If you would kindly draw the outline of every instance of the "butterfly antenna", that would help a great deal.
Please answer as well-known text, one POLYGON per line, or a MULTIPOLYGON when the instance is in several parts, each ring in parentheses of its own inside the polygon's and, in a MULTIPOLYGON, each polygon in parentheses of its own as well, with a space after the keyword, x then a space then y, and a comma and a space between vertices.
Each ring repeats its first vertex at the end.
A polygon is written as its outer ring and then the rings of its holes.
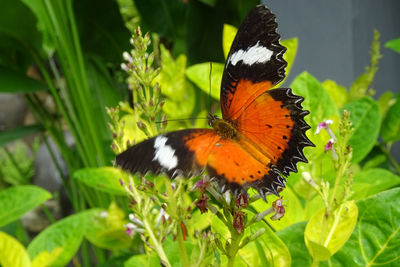
POLYGON ((211 112, 211 84, 212 68, 212 62, 210 62, 210 66, 209 79, 209 88, 208 103, 208 108, 210 114, 211 112))
POLYGON ((192 118, 188 118, 172 119, 168 119, 160 121, 156 121, 155 123, 160 124, 160 123, 164 123, 174 121, 181 121, 194 120, 201 119, 199 120, 203 119, 207 119, 207 117, 202 117, 204 118, 200 117, 201 118, 197 117, 190 117, 192 118))

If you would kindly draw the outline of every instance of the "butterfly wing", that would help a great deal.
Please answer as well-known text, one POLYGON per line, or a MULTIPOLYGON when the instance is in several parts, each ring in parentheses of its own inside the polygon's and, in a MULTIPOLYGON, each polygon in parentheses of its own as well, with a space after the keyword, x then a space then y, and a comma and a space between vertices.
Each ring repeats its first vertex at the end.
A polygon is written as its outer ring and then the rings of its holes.
POLYGON ((204 171, 210 152, 214 145, 220 138, 213 129, 189 129, 179 131, 171 132, 148 139, 131 147, 116 157, 115 163, 123 169, 135 173, 145 174, 149 172, 156 174, 166 173, 171 178, 181 175, 188 177, 200 175, 204 171))
POLYGON ((258 157, 250 150, 248 145, 245 149, 241 144, 228 139, 220 139, 214 146, 209 156, 208 160, 207 169, 208 173, 212 179, 218 182, 223 191, 230 189, 236 195, 240 192, 245 193, 250 186, 254 187, 264 198, 267 193, 279 194, 277 190, 278 186, 283 188, 285 180, 277 173, 273 171, 269 165, 263 162, 262 158, 268 162, 267 157, 258 157))
POLYGON ((239 28, 228 55, 222 80, 220 100, 224 119, 230 119, 234 117, 236 113, 242 110, 258 96, 279 82, 285 77, 285 73, 284 69, 287 64, 283 57, 286 48, 279 43, 280 35, 276 32, 277 24, 275 21, 275 15, 271 13, 269 9, 263 5, 260 5, 251 10, 239 28))
POLYGON ((306 110, 302 110, 301 104, 304 99, 300 96, 294 95, 290 88, 280 88, 278 89, 272 89, 257 97, 241 114, 236 121, 238 129, 244 136, 244 141, 255 145, 260 152, 270 159, 270 167, 282 174, 289 175, 289 171, 297 172, 296 162, 307 162, 302 149, 307 146, 314 146, 312 142, 306 137, 305 132, 311 127, 304 121, 304 117, 310 113, 306 110))

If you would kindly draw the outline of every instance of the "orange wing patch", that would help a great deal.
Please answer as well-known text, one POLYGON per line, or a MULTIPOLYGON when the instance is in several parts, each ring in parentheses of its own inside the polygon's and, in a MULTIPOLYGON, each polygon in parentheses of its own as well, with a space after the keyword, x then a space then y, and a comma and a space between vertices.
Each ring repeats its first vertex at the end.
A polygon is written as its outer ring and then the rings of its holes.
POLYGON ((289 171, 297 172, 296 163, 300 161, 307 162, 302 149, 307 146, 314 146, 306 136, 305 133, 310 127, 304 120, 304 116, 310 113, 302 109, 301 104, 303 98, 292 93, 291 89, 283 88, 272 89, 259 96, 242 112, 236 121, 237 127, 240 133, 244 136, 243 139, 257 147, 262 154, 271 159, 271 164, 276 167, 279 172, 285 175, 289 175, 289 171))
POLYGON ((269 172, 269 167, 261 163, 245 150, 238 144, 232 141, 226 139, 222 139, 215 144, 213 149, 209 156, 207 166, 210 175, 218 178, 222 178, 231 183, 235 183, 241 186, 247 183, 251 183, 257 180, 262 179, 265 174, 269 172))
POLYGON ((289 139, 295 123, 291 117, 289 109, 285 107, 283 102, 274 100, 268 93, 264 93, 254 100, 246 109, 237 120, 238 129, 243 134, 245 139, 259 148, 259 149, 266 157, 270 158, 274 165, 288 147, 289 139))
POLYGON ((221 98, 221 103, 223 118, 230 120, 235 120, 258 96, 262 94, 268 90, 272 87, 272 83, 269 81, 254 83, 249 80, 239 80, 238 82, 232 83, 229 91, 226 95, 225 103, 223 103, 221 98))
POLYGON ((220 138, 213 129, 199 129, 198 131, 194 131, 188 135, 185 136, 183 140, 186 147, 192 152, 194 152, 196 159, 196 163, 200 166, 205 166, 207 163, 208 157, 215 144, 220 138))

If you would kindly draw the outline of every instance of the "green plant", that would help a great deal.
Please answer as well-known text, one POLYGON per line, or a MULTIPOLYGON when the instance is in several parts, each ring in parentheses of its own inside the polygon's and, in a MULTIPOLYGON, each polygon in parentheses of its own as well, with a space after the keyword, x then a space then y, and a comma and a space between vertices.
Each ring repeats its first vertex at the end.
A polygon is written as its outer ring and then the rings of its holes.
MULTIPOLYGON (((202 14, 223 8, 214 1, 202 1, 209 5, 201 10, 193 0, 187 5, 179 0, 153 15, 155 1, 136 1, 129 11, 133 14, 130 27, 139 24, 157 34, 141 36, 140 32, 134 32, 133 47, 129 50, 129 35, 123 27, 115 3, 103 1, 57 2, 37 0, 33 1, 4 1, 4 5, 15 12, 0 17, 0 46, 9 52, 0 54, 0 84, 3 91, 24 93, 38 124, 10 130, 0 133, 0 146, 35 132, 43 133, 42 141, 51 136, 60 148, 71 175, 69 181, 65 176, 64 185, 77 213, 56 221, 48 212, 50 226, 31 239, 18 221, 23 214, 42 205, 51 195, 38 187, 3 182, 0 197, 0 266, 27 266, 66 265, 69 261, 86 266, 160 266, 160 261, 167 266, 312 266, 332 266, 398 265, 400 167, 389 151, 400 138, 399 95, 388 92, 375 102, 371 88, 380 57, 379 34, 375 32, 371 52, 371 64, 349 89, 329 80, 321 83, 307 72, 298 75, 290 86, 295 93, 305 97, 303 107, 311 112, 306 118, 312 129, 306 133, 317 147, 304 150, 310 163, 298 165, 299 172, 290 175, 280 198, 267 196, 268 204, 251 190, 248 197, 223 194, 205 177, 171 180, 163 176, 131 176, 110 165, 114 155, 133 143, 162 132, 191 127, 205 127, 205 120, 174 120, 191 117, 204 117, 209 110, 210 71, 207 54, 221 61, 227 53, 236 30, 232 25, 211 33, 195 30, 202 14), (223 40, 222 51, 219 42, 204 49, 195 40, 218 35, 217 40, 223 40), (76 137, 76 149, 67 146, 63 134, 67 128, 76 137), (39 80, 32 79, 24 73, 33 62, 39 70, 39 80), (127 86, 122 85, 126 74, 119 72, 121 56, 125 50, 123 69, 128 70, 127 86), (56 105, 54 109, 42 105, 44 95, 50 95, 56 105), (192 16, 172 16, 190 11, 192 16), (132 93, 132 106, 126 96, 132 93), (23 19, 15 21, 16 14, 23 19)), ((216 106, 224 64, 213 62, 211 77, 211 107, 216 106)), ((298 42, 295 38, 282 41, 289 48, 284 57, 289 63, 287 74, 295 58, 298 42)), ((11 154, 18 165, 8 161, 1 169, 29 164, 19 153, 11 154)), ((232 16, 223 18, 238 23, 243 8, 231 5, 232 16)), ((398 43, 394 41, 386 45, 397 51, 398 43)), ((29 180, 27 175, 22 180, 25 184, 29 180)))

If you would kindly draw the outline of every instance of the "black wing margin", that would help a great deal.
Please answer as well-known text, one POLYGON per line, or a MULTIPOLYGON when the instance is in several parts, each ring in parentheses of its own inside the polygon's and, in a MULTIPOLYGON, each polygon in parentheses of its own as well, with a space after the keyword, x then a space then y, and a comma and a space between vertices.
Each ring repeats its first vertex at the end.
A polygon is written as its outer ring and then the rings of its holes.
POLYGON ((239 28, 236 36, 233 42, 225 65, 225 69, 222 80, 221 89, 221 103, 227 103, 229 93, 234 95, 235 85, 240 79, 248 79, 254 83, 266 81, 270 81, 274 85, 280 82, 285 76, 285 68, 288 64, 283 58, 286 48, 279 43, 280 36, 276 31, 278 25, 275 20, 276 16, 264 5, 259 5, 252 9, 249 13, 239 28))

